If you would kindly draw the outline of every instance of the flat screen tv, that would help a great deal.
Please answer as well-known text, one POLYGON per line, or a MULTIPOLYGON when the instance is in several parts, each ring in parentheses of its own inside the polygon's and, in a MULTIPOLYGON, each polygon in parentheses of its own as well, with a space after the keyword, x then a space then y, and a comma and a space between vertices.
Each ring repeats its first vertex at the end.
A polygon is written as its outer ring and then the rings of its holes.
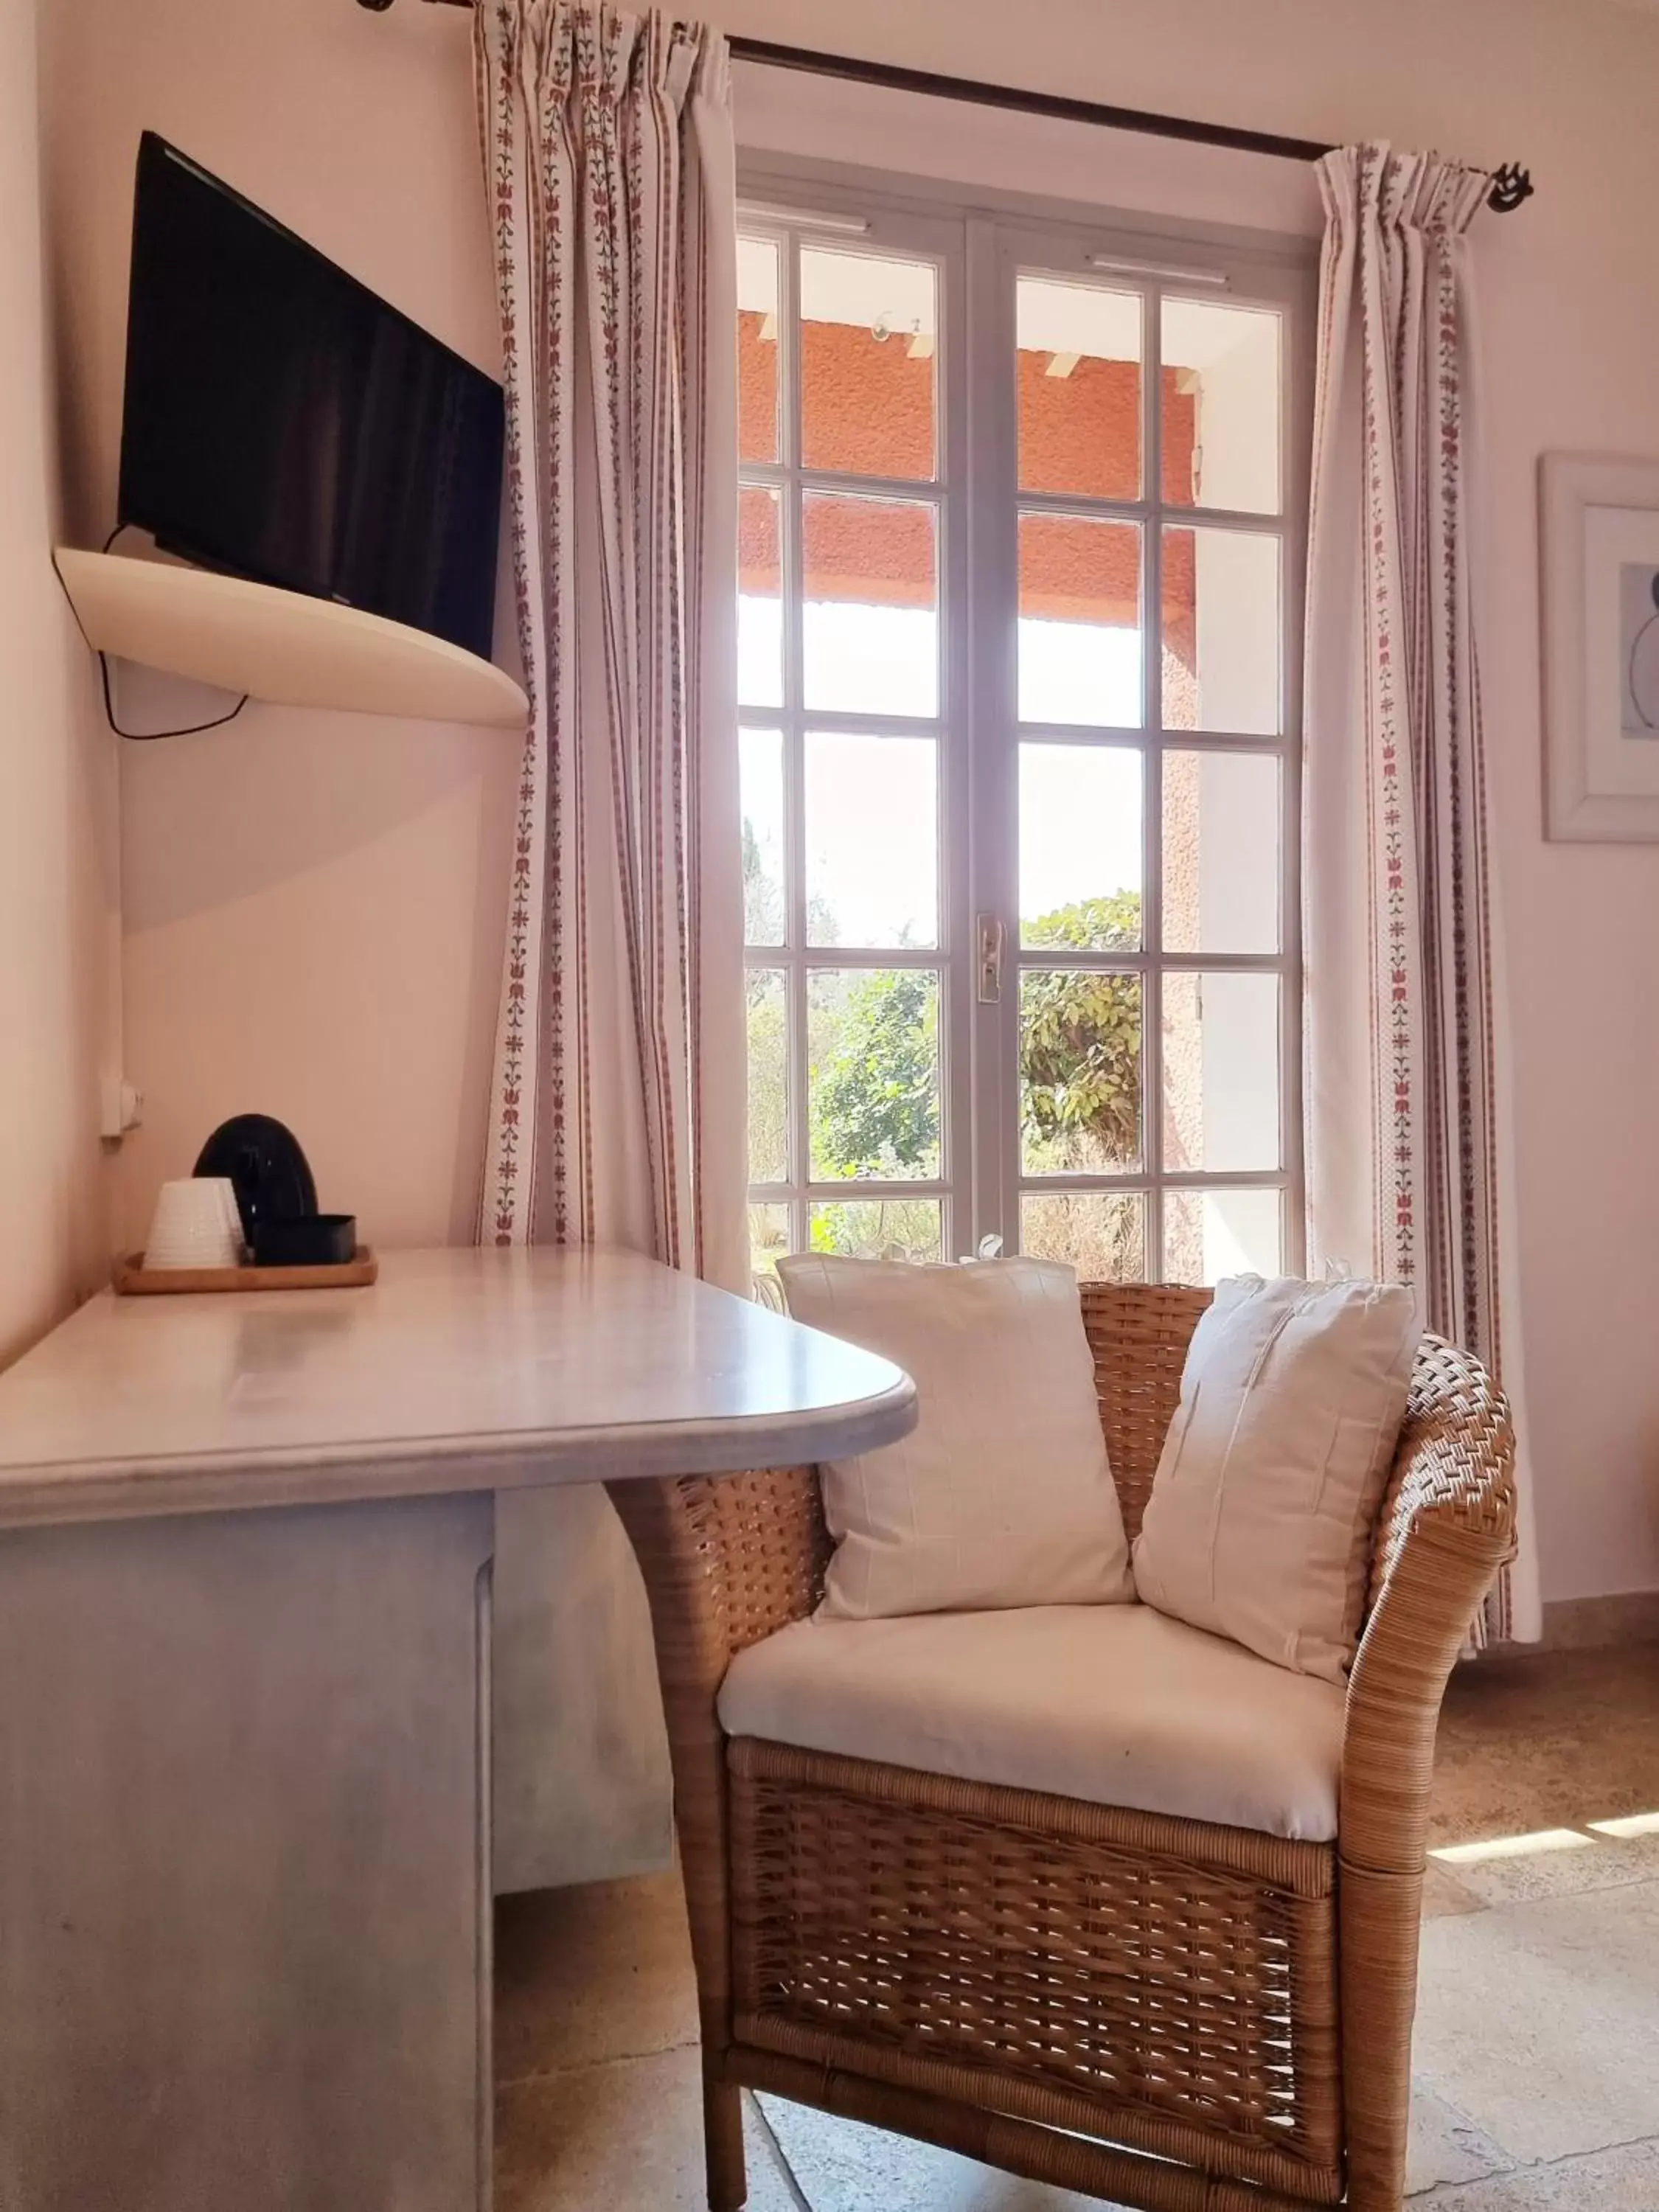
POLYGON ((164 549, 210 568, 351 605, 422 629, 487 658, 490 654, 502 470, 503 395, 494 381, 156 135, 143 135, 137 167, 118 520, 150 531, 164 549))

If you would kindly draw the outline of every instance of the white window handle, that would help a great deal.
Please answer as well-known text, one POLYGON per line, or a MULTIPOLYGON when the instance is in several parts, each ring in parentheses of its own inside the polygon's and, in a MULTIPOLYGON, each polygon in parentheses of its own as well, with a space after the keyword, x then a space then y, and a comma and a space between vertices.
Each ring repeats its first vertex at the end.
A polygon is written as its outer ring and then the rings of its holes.
POLYGON ((993 1005, 1000 1003, 1002 988, 1005 927, 1001 921, 990 914, 981 913, 976 916, 976 959, 977 995, 980 1004, 993 1005))

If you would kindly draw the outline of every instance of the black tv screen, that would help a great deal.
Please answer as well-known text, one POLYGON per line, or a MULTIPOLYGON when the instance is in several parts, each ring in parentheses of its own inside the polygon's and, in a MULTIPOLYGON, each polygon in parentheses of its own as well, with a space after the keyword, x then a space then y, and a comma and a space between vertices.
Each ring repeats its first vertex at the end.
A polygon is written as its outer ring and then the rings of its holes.
POLYGON ((495 382, 157 136, 145 133, 138 155, 118 520, 149 530, 165 549, 208 567, 354 606, 427 630, 487 658, 491 649, 503 449, 503 395, 495 382))

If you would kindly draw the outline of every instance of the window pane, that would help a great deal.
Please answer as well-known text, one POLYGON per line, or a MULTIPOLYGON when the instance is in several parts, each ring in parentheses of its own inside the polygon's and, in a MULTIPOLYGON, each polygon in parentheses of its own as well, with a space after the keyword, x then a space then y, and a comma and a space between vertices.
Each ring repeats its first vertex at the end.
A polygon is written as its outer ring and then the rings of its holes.
POLYGON ((738 699, 746 707, 775 708, 783 704, 781 583, 779 494, 769 489, 744 486, 739 493, 738 699))
POLYGON ((779 276, 777 246, 769 240, 740 237, 738 242, 738 338, 739 459, 744 461, 776 462, 779 459, 779 276))
POLYGON ((923 503, 831 495, 808 495, 804 503, 804 618, 805 704, 814 710, 933 716, 939 706, 938 586, 934 508, 923 503))
POLYGON ((1024 1196, 1021 1201, 1021 1249, 1025 1255, 1068 1262, 1083 1281, 1146 1279, 1146 1203, 1143 1193, 1097 1192, 1024 1196))
POLYGON ((1025 743, 1019 747, 1020 938, 1025 946, 1064 946, 1077 950, 1136 951, 1142 945, 1143 763, 1139 751, 1120 747, 1025 743))
POLYGON ((915 1181, 936 1178, 940 1170, 939 977, 930 970, 814 970, 808 979, 808 1043, 811 1180, 830 1181, 854 1177, 915 1181))
POLYGON ((746 945, 756 946, 781 945, 786 940, 785 811, 782 735, 778 730, 743 729, 739 734, 743 878, 746 945))
POLYGON ((1030 969, 1021 975, 1020 1071, 1022 1170, 1026 1175, 1120 1172, 1139 1166, 1140 1152, 1142 1005, 1139 975, 1096 971, 1030 969))
POLYGON ((1135 499, 1141 489, 1141 407, 1142 304, 1139 295, 1025 276, 1018 280, 1017 315, 1019 484, 1024 490, 1135 499))
POLYGON ((1162 302, 1162 357, 1164 367, 1164 496, 1170 503, 1273 514, 1279 509, 1280 320, 1274 312, 1173 297, 1162 302))
POLYGON ((1164 1279, 1173 1282, 1210 1285, 1240 1273, 1255 1273, 1272 1278, 1282 1273, 1283 1195, 1278 1189, 1167 1190, 1164 1196, 1164 1279))
POLYGON ((810 1210, 810 1240, 811 1250, 857 1257, 919 1262, 937 1261, 941 1258, 941 1207, 939 1200, 906 1198, 886 1200, 814 1205, 810 1210))
POLYGON ((750 1205, 748 1212, 751 1273, 756 1278, 775 1277, 776 1261, 788 1252, 790 1242, 789 1207, 786 1205, 750 1205))
POLYGON ((1273 953, 1279 950, 1282 818, 1279 763, 1271 756, 1237 752, 1167 750, 1163 761, 1163 933, 1165 948, 1174 951, 1273 953))
POLYGON ((800 257, 802 461, 807 468, 885 477, 931 478, 935 472, 936 270, 928 264, 816 247, 803 247, 800 257))
POLYGON ((1164 534, 1163 720, 1166 728, 1273 735, 1280 727, 1279 540, 1251 532, 1170 526, 1164 534))
POLYGON ((1137 727, 1143 719, 1140 617, 1141 545, 1137 525, 1025 513, 1019 520, 1018 714, 1023 721, 1137 727))
POLYGON ((805 738, 807 942, 815 945, 933 947, 939 943, 937 749, 933 739, 811 732, 805 738))
POLYGON ((787 981, 781 969, 750 968, 746 975, 748 1056, 749 1174, 751 1183, 783 1182, 788 1179, 787 981))
POLYGON ((1275 975, 1246 973, 1170 973, 1164 979, 1163 1044, 1165 1167, 1171 1171, 1185 1168, 1218 1172, 1276 1168, 1280 1164, 1279 980, 1275 975))

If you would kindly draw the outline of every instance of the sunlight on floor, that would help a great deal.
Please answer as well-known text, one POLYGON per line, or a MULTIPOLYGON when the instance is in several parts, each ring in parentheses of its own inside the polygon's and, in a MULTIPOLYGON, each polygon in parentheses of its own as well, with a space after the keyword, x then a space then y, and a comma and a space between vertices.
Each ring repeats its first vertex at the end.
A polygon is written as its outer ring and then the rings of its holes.
POLYGON ((1591 1821, 1585 1824, 1599 1835, 1622 1839, 1630 1839, 1659 1835, 1659 1810, 1617 1819, 1591 1821))
POLYGON ((1468 1865, 1492 1860, 1530 1856, 1538 1853, 1591 1846, 1594 1838, 1571 1829, 1558 1828, 1435 1848, 1429 1856, 1449 1865, 1468 1865))
POLYGON ((1431 1848, 1427 1856, 1449 1866, 1465 1866, 1593 1846, 1598 1839, 1630 1840, 1659 1836, 1659 1810, 1613 1818, 1583 1821, 1582 1828, 1559 1827, 1473 1840, 1431 1848))

